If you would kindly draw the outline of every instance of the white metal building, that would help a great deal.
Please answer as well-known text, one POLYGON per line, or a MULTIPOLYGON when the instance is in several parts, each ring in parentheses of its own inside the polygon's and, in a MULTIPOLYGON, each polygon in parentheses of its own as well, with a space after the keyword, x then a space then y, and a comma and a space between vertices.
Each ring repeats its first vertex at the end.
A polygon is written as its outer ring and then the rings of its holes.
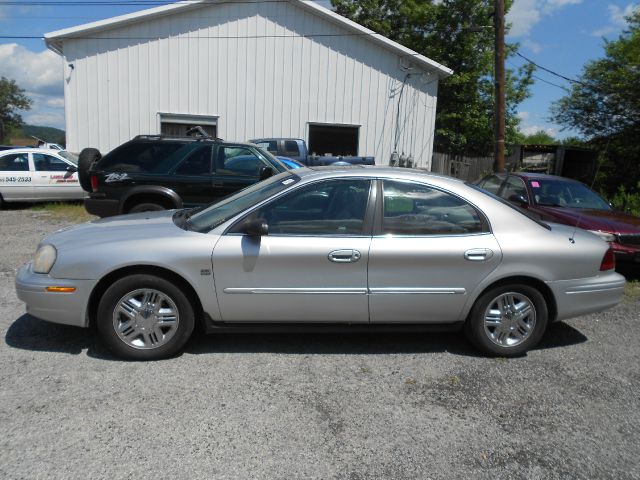
POLYGON ((378 164, 388 163, 393 151, 413 157, 416 165, 429 168, 432 150, 438 81, 451 74, 451 70, 308 0, 198 0, 164 6, 45 34, 48 47, 63 56, 67 148, 73 152, 92 145, 105 153, 138 134, 179 133, 197 123, 223 139, 242 140, 264 137, 295 137, 307 139, 311 152, 375 156, 378 164))

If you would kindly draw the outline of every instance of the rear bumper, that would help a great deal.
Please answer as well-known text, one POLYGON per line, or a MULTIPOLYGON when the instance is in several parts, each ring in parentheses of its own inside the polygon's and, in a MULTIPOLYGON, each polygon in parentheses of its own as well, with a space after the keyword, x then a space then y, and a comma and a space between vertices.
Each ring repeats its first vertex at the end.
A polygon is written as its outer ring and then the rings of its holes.
POLYGON ((95 280, 80 280, 56 279, 44 274, 32 273, 30 262, 21 267, 16 275, 15 285, 18 298, 26 304, 27 313, 37 318, 55 323, 84 327, 88 326, 86 311, 90 294, 96 284, 95 280), (54 293, 45 291, 48 286, 73 287, 77 289, 72 293, 54 293))
POLYGON ((113 199, 86 197, 84 201, 85 207, 88 213, 98 216, 102 218, 110 216, 119 215, 120 213, 120 201, 113 199))
POLYGON ((552 282, 546 282, 556 297, 557 309, 557 320, 562 320, 578 316, 602 311, 615 306, 619 303, 624 292, 625 278, 613 271, 609 271, 597 276, 586 279, 565 280, 552 282))

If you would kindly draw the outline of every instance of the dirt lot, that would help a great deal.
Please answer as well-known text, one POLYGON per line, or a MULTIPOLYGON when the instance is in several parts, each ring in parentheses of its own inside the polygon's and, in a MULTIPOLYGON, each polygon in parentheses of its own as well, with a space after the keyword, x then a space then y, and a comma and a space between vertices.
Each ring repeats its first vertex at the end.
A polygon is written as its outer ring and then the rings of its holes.
POLYGON ((0 211, 0 331, 4 339, 0 351, 0 479, 62 478, 214 478, 429 479, 462 478, 467 479, 640 478, 640 290, 630 284, 625 300, 614 310, 553 325, 539 348, 522 358, 509 360, 480 358, 458 334, 404 335, 232 335, 194 338, 182 356, 161 362, 133 363, 113 359, 91 331, 49 324, 27 316, 13 289, 14 271, 32 255, 42 236, 70 223, 64 217, 20 208, 0 211))

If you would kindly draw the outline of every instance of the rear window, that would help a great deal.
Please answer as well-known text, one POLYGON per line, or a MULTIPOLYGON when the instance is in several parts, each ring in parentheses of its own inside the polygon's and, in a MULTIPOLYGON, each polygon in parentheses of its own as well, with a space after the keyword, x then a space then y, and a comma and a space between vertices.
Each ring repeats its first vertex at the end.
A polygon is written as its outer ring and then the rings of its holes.
POLYGON ((106 155, 97 163, 97 170, 149 173, 165 173, 180 160, 188 153, 183 151, 183 154, 177 154, 177 152, 185 147, 191 147, 188 150, 199 145, 195 142, 190 142, 186 144, 183 142, 176 142, 164 141, 160 142, 128 142, 115 149, 106 155))

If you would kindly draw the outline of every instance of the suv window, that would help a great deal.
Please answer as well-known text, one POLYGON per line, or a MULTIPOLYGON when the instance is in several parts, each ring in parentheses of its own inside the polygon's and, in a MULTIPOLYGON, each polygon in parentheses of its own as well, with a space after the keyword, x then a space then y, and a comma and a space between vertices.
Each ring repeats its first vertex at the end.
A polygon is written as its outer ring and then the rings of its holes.
MULTIPOLYGON (((97 168, 101 170, 113 171, 136 172, 146 173, 157 172, 160 164, 167 172, 172 165, 166 166, 166 160, 185 145, 190 146, 197 146, 197 142, 188 142, 190 143, 165 141, 159 142, 145 142, 134 141, 126 143, 115 149, 103 157, 98 163, 97 168)), ((180 155, 175 159, 175 163, 184 157, 184 155, 180 155)))
POLYGON ((423 185, 391 181, 383 181, 384 192, 383 234, 415 235, 419 236, 434 235, 468 234, 481 233, 489 230, 481 216, 474 207, 454 195, 423 185))
POLYGON ((67 171, 69 165, 65 162, 52 156, 43 154, 33 154, 33 159, 36 172, 37 171, 67 171))
MULTIPOLYGON (((175 170, 175 173, 179 175, 205 175, 210 173, 211 169, 211 145, 200 145, 190 152, 182 161, 175 170)), ((179 149, 177 153, 182 151, 179 149)))
POLYGON ((0 171, 29 171, 28 154, 24 153, 20 153, 18 154, 11 154, 0 157, 0 171))
POLYGON ((269 234, 304 235, 358 235, 363 233, 365 214, 369 196, 371 181, 360 179, 334 180, 321 182, 300 188, 252 213, 250 218, 264 218, 269 226, 269 234))
POLYGON ((244 147, 220 147, 218 153, 216 164, 216 173, 220 175, 237 175, 258 177, 260 173, 260 168, 268 165, 261 160, 256 154, 249 149, 244 147))

